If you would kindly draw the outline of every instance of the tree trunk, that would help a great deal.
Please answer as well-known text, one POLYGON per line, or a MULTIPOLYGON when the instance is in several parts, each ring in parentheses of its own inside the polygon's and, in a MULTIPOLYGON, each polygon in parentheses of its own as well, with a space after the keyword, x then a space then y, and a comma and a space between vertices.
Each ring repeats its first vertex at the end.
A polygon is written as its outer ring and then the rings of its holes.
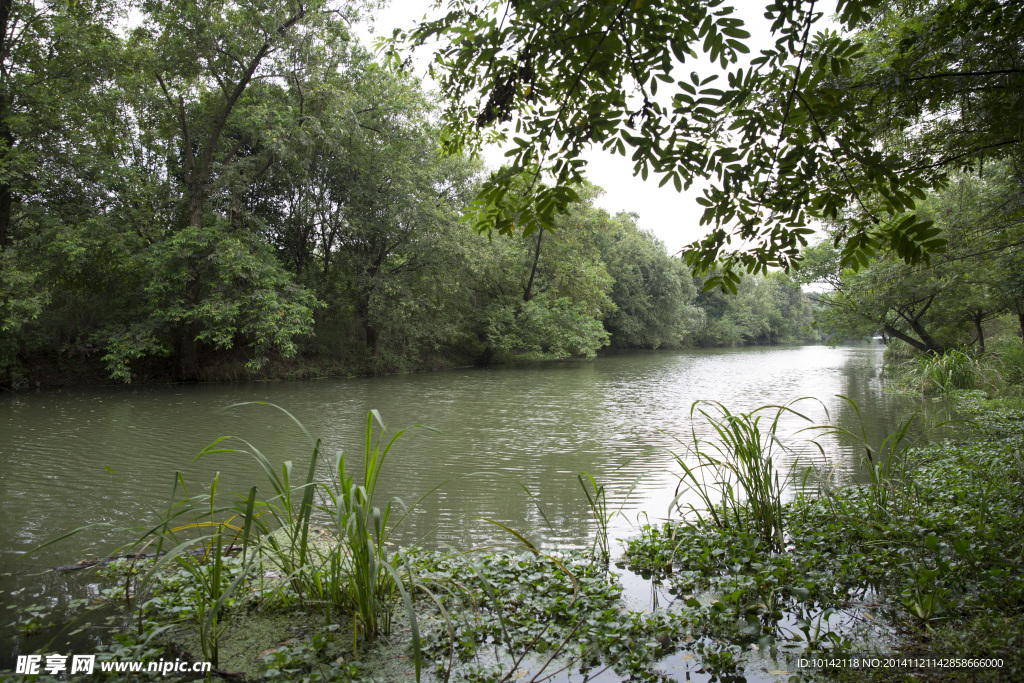
POLYGON ((203 226, 204 200, 204 183, 200 178, 189 184, 187 189, 188 195, 188 206, 189 226, 197 228, 203 226))
POLYGON ((927 349, 928 350, 939 354, 943 353, 945 349, 941 348, 919 322, 917 319, 909 320, 909 323, 914 332, 918 334, 919 337, 927 349))
POLYGON ((929 336, 926 341, 920 341, 902 332, 888 324, 884 324, 884 333, 891 338, 900 339, 917 350, 925 353, 930 352, 938 354, 942 354, 944 350, 933 342, 929 336))
POLYGON ((379 335, 378 330, 370 323, 369 312, 369 293, 360 294, 360 299, 356 306, 356 311, 362 322, 365 336, 365 347, 372 357, 377 355, 377 346, 379 335))
POLYGON ((538 231, 534 257, 530 275, 528 282, 524 290, 523 301, 528 303, 532 298, 532 287, 534 282, 539 260, 541 249, 541 242, 544 230, 542 226, 538 231))
POLYGON ((474 364, 480 367, 488 367, 493 359, 494 355, 494 349, 489 343, 480 355, 480 356, 475 359, 474 364))
POLYGON ((985 338, 982 324, 983 318, 980 312, 975 315, 974 320, 975 328, 976 326, 977 337, 981 354, 985 354, 985 338))
POLYGON ((194 321, 186 326, 182 340, 180 358, 181 356, 181 380, 188 382, 194 382, 199 380, 199 367, 198 344, 195 337, 199 334, 198 326, 194 321))

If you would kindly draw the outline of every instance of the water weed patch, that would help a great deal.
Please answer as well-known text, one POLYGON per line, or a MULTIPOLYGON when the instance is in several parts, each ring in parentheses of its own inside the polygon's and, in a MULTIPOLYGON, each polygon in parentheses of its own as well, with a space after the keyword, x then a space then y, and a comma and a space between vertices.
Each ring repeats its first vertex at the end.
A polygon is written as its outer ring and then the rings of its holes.
MULTIPOLYGON (((640 537, 629 542, 625 558, 632 566, 660 576, 676 595, 707 614, 704 634, 732 643, 761 638, 778 650, 825 653, 832 658, 871 652, 883 655, 910 652, 931 657, 976 656, 957 633, 982 633, 986 624, 1005 623, 1019 632, 1024 595, 1024 471, 1021 467, 1021 418, 1016 410, 993 411, 990 403, 979 436, 963 442, 936 444, 900 452, 900 486, 887 487, 880 497, 877 482, 834 488, 821 497, 801 497, 783 506, 785 544, 775 551, 755 525, 722 527, 710 517, 646 527, 640 537)), ((995 653, 1020 670, 1024 663, 1014 637, 986 640, 986 654, 995 653)))

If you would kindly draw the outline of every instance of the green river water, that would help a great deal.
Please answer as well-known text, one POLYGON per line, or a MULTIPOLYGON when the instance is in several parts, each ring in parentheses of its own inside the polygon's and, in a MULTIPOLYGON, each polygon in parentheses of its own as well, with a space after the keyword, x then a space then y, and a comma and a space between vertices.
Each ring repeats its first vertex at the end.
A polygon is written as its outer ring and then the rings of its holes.
MULTIPOLYGON (((799 408, 821 423, 828 409, 831 422, 859 431, 861 421, 875 440, 892 431, 916 401, 883 392, 879 379, 883 346, 868 344, 842 347, 808 346, 618 354, 587 362, 558 362, 493 369, 466 369, 378 378, 292 382, 67 389, 0 395, 0 604, 12 607, 0 614, 5 635, 19 608, 33 603, 59 607, 67 596, 95 590, 90 578, 48 571, 52 567, 111 552, 131 536, 105 530, 81 534, 23 560, 22 555, 44 541, 90 522, 136 527, 167 502, 175 471, 182 470, 193 494, 206 491, 215 472, 220 472, 219 495, 267 483, 253 459, 241 454, 220 454, 191 462, 202 449, 220 436, 244 437, 277 465, 290 459, 303 477, 313 447, 297 426, 282 413, 266 406, 226 407, 241 402, 266 401, 290 410, 332 457, 339 448, 360 463, 367 410, 378 409, 392 431, 420 423, 440 431, 413 430, 400 439, 382 475, 377 496, 401 496, 407 503, 447 480, 406 519, 398 542, 466 549, 516 540, 479 518, 492 518, 551 548, 589 547, 594 527, 576 473, 586 471, 608 487, 610 501, 623 512, 611 524, 611 538, 626 538, 638 524, 663 518, 675 491, 678 469, 669 450, 683 453, 690 436, 690 408, 696 400, 720 401, 735 412, 812 395, 824 404, 806 402, 799 408), (849 396, 861 408, 859 418, 837 394, 849 396), (519 484, 527 487, 544 509, 544 516, 519 484)), ((860 448, 831 437, 820 440, 826 455, 807 449, 799 463, 833 467, 840 480, 863 479, 860 448)), ((34 645, 24 642, 0 650, 0 671, 7 669, 13 654, 34 645)), ((790 417, 779 432, 786 435, 810 424, 790 417)))

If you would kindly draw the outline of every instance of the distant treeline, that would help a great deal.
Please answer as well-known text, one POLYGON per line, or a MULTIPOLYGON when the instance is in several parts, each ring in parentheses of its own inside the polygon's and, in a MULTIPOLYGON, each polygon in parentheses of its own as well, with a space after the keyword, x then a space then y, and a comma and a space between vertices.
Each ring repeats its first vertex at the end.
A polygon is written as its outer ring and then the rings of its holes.
POLYGON ((764 344, 805 341, 811 310, 798 284, 781 273, 747 279, 736 296, 709 291, 628 213, 612 216, 592 205, 599 190, 587 187, 568 213, 555 215, 553 225, 524 236, 479 235, 461 219, 485 174, 479 163, 447 150, 430 99, 415 79, 380 67, 333 15, 301 19, 302 32, 285 32, 286 21, 233 17, 240 25, 226 28, 179 6, 148 5, 140 25, 126 34, 111 29, 116 2, 34 8, 33 22, 7 55, 0 123, 0 382, 9 388, 31 382, 205 380, 382 373, 521 358, 592 357, 599 349, 764 344))

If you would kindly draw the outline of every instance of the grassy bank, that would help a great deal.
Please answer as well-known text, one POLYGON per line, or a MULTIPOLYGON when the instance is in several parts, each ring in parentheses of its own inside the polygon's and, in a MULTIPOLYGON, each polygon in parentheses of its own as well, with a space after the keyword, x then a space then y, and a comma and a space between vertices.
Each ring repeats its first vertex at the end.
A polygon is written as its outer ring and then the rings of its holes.
MULTIPOLYGON (((369 415, 360 479, 340 454, 333 459, 330 481, 319 481, 316 463, 325 461, 316 442, 306 476, 271 469, 256 449, 243 448, 267 474, 268 490, 229 497, 215 489, 203 496, 179 495, 148 524, 134 550, 163 553, 159 560, 120 560, 102 568, 101 608, 116 610, 117 636, 104 642, 102 657, 111 661, 204 660, 230 680, 413 680, 538 681, 605 672, 614 679, 665 681, 703 673, 724 681, 755 675, 768 679, 1021 680, 1024 671, 1024 464, 1021 457, 1024 405, 985 401, 980 394, 961 394, 961 408, 973 421, 962 427, 961 440, 904 451, 898 438, 871 450, 873 481, 860 485, 819 484, 789 503, 778 499, 778 473, 772 469, 773 422, 706 409, 718 432, 715 451, 695 436, 690 455, 680 457, 681 486, 701 487, 705 506, 670 523, 648 526, 626 545, 620 568, 655 580, 662 606, 639 610, 623 597, 624 583, 610 568, 600 542, 591 553, 554 553, 522 540, 520 552, 484 554, 392 549, 387 540, 404 514, 396 502, 374 500, 375 481, 402 433, 385 436, 377 415, 369 415), (847 668, 867 655, 898 662, 892 669, 847 668), (952 667, 920 662, 950 658, 952 667), (976 666, 987 659, 1000 660, 1000 666, 976 666), (693 476, 703 466, 710 477, 693 476)), ((46 617, 37 613, 20 625, 27 630, 46 617)), ((219 442, 200 457, 228 450, 219 442)))

